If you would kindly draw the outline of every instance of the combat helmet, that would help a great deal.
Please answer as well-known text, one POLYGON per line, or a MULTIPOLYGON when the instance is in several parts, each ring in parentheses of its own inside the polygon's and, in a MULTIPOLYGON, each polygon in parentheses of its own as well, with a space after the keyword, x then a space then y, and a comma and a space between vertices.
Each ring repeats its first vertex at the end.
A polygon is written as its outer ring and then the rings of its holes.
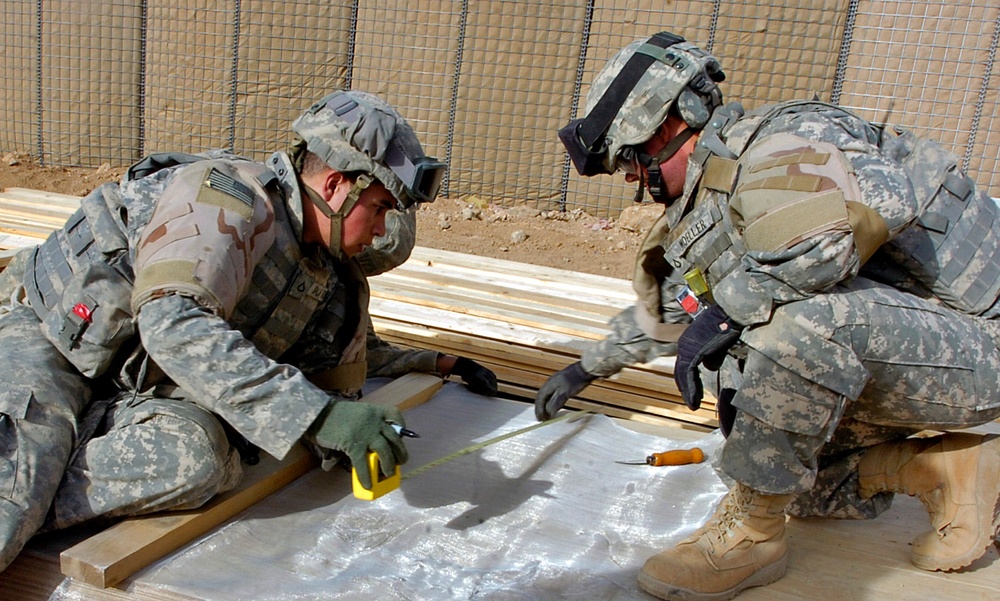
POLYGON ((336 91, 317 101, 292 124, 292 129, 299 138, 292 150, 293 162, 301 172, 304 149, 312 152, 333 169, 341 173, 359 173, 341 207, 334 211, 315 191, 306 187, 303 192, 330 221, 329 248, 339 260, 347 260, 341 248, 343 220, 357 202, 362 192, 376 179, 394 196, 399 210, 406 210, 418 203, 434 202, 446 169, 444 164, 425 154, 411 126, 386 102, 374 95, 358 91, 336 91))
POLYGON ((560 131, 560 136, 578 172, 585 176, 615 173, 621 153, 650 139, 666 119, 671 109, 676 110, 691 130, 699 130, 707 124, 713 111, 722 104, 722 94, 717 83, 724 80, 725 76, 718 59, 679 36, 665 31, 628 44, 609 60, 595 78, 588 94, 584 118, 575 120, 560 131))
POLYGON ((359 172, 369 174, 383 184, 396 200, 401 211, 417 203, 434 202, 445 172, 444 164, 425 154, 411 126, 386 102, 374 95, 359 91, 336 91, 317 101, 292 123, 292 129, 311 152, 317 155, 330 167, 342 173, 359 172))

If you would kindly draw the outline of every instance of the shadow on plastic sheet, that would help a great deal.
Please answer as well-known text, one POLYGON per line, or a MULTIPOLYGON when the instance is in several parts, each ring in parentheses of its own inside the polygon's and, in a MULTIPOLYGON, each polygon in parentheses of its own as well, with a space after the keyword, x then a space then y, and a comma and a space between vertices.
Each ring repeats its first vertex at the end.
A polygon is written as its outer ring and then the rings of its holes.
MULTIPOLYGON (((524 448, 515 437, 455 458, 410 478, 408 472, 509 431, 534 423, 533 410, 530 404, 486 397, 469 392, 463 384, 450 382, 429 401, 406 412, 406 426, 420 434, 420 438, 404 439, 411 458, 402 468, 403 479, 400 489, 387 495, 404 495, 406 505, 421 509, 435 508, 465 502, 472 506, 446 524, 448 528, 461 530, 478 525, 513 511, 535 497, 549 498, 553 482, 535 477, 540 468, 578 432, 586 427, 586 420, 553 428, 539 428, 538 432, 550 431, 554 436, 536 451, 524 448), (523 459, 516 467, 505 470, 504 445, 518 449, 511 459, 523 459), (523 461, 525 455, 535 452, 535 457, 528 462, 523 461)), ((252 512, 255 518, 279 517, 286 514, 310 511, 342 502, 365 502, 353 499, 349 468, 338 464, 328 472, 313 470, 282 490, 282 503, 259 506, 252 512)))
POLYGON ((555 485, 551 480, 535 478, 541 467, 569 441, 573 435, 586 427, 586 422, 576 422, 569 431, 564 430, 539 450, 537 456, 515 477, 508 476, 501 462, 484 458, 485 448, 454 460, 464 462, 453 466, 442 465, 421 474, 426 478, 408 481, 409 485, 403 491, 408 504, 416 508, 435 508, 465 501, 473 506, 448 522, 445 526, 452 529, 461 530, 483 524, 491 519, 512 512, 535 497, 555 499, 548 491, 555 485), (440 478, 435 478, 431 470, 452 468, 440 478), (441 480, 447 480, 447 486, 438 485, 441 480), (466 478, 466 467, 470 474, 466 478))

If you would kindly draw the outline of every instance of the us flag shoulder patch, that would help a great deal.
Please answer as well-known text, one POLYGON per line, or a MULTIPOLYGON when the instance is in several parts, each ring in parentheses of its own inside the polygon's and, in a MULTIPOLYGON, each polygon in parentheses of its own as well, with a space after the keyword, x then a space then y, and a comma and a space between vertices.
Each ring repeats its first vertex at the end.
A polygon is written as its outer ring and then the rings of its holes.
POLYGON ((247 205, 252 207, 254 202, 254 194, 250 187, 243 183, 213 168, 209 173, 205 185, 208 187, 233 197, 247 205))

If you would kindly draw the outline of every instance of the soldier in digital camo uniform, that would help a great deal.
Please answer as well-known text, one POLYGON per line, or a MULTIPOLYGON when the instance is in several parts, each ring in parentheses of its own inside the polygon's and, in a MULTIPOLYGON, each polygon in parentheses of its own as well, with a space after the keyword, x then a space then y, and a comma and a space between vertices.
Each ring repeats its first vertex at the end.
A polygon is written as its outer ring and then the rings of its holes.
POLYGON ((261 164, 224 153, 154 155, 133 166, 119 185, 107 184, 90 193, 67 223, 17 265, 24 281, 0 309, 0 530, 0 568, 6 568, 34 532, 119 516, 196 507, 241 481, 240 450, 258 447, 280 459, 300 440, 326 457, 332 452, 346 455, 370 487, 366 453, 377 452, 386 475, 407 459, 406 447, 389 422, 404 424, 401 412, 356 401, 366 376, 396 376, 412 371, 459 375, 475 393, 496 394, 496 380, 492 372, 470 360, 429 351, 403 351, 378 340, 369 324, 367 282, 356 257, 364 252, 372 269, 384 269, 406 259, 412 240, 383 256, 364 250, 385 233, 386 212, 433 201, 445 166, 424 154, 410 126, 385 101, 361 92, 335 92, 320 100, 295 121, 296 145, 261 164))
POLYGON ((746 112, 739 103, 724 104, 717 84, 725 78, 717 59, 676 35, 661 33, 625 46, 597 75, 588 96, 587 115, 559 132, 581 175, 622 172, 666 207, 640 250, 634 282, 638 303, 611 320, 612 333, 546 382, 536 397, 536 415, 544 421, 595 379, 656 356, 676 354, 674 378, 687 404, 696 410, 702 397, 702 375, 712 372, 725 442, 715 468, 736 482, 708 522, 688 538, 648 560, 638 576, 643 589, 663 599, 720 600, 781 578, 787 561, 785 515, 872 518, 888 508, 895 491, 919 496, 928 510, 933 529, 917 536, 912 545, 912 563, 928 571, 963 568, 985 553, 1000 527, 1000 437, 957 432, 910 438, 922 430, 951 431, 989 422, 1000 417, 1000 224, 995 203, 957 168, 957 158, 935 143, 890 126, 878 127, 840 108, 817 101, 787 102, 746 112))

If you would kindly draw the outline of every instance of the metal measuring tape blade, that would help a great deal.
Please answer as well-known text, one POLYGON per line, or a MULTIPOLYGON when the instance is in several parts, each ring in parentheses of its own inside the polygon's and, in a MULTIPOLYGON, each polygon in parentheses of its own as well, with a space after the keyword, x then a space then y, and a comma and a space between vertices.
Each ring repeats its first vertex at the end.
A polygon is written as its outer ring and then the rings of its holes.
POLYGON ((527 426, 482 442, 472 445, 426 464, 412 471, 403 474, 401 479, 406 479, 441 465, 459 457, 478 451, 491 445, 545 426, 564 421, 570 423, 593 415, 592 411, 579 411, 575 412, 569 412, 557 418, 527 426))

